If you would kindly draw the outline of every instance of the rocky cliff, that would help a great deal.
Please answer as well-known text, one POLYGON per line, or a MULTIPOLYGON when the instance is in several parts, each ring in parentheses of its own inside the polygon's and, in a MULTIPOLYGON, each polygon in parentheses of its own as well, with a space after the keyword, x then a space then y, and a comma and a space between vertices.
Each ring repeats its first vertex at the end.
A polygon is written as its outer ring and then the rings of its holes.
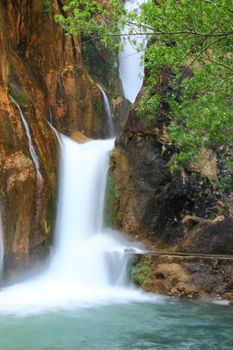
MULTIPOLYGON (((110 172, 107 196, 106 217, 108 224, 127 233, 128 239, 141 241, 152 253, 132 254, 131 267, 132 279, 146 291, 157 292, 175 296, 224 298, 232 301, 232 265, 233 243, 233 187, 223 188, 218 187, 218 180, 224 173, 221 160, 212 150, 203 149, 202 157, 188 166, 172 172, 168 164, 176 150, 169 136, 168 130, 169 120, 169 108, 166 101, 166 92, 169 87, 169 72, 163 70, 156 89, 160 97, 159 107, 154 116, 142 114, 140 107, 144 92, 143 88, 135 104, 130 112, 125 128, 116 141, 116 146, 111 158, 110 172)), ((227 172, 229 178, 233 175, 227 172)))
POLYGON ((79 40, 65 35, 61 26, 54 21, 54 15, 63 11, 61 1, 3 0, 0 5, 0 164, 1 168, 0 179, 0 210, 2 221, 5 252, 5 268, 14 269, 18 266, 31 264, 33 260, 46 250, 51 240, 56 210, 57 175, 59 148, 57 136, 54 128, 63 133, 71 136, 80 131, 88 137, 96 138, 105 136, 107 132, 103 112, 103 106, 102 94, 94 81, 83 65, 79 40))
POLYGON ((162 72, 156 89, 160 96, 159 107, 153 117, 144 115, 140 111, 140 102, 143 97, 143 89, 141 92, 134 107, 131 111, 122 134, 116 139, 116 147, 111 158, 111 173, 109 186, 107 218, 116 227, 126 232, 130 238, 140 240, 150 247, 174 251, 197 253, 224 254, 233 254, 233 224, 232 201, 233 195, 232 188, 224 189, 219 188, 216 181, 221 174, 221 162, 211 150, 203 150, 203 157, 190 166, 172 172, 169 167, 169 161, 176 150, 168 135, 167 127, 169 123, 168 110, 166 99, 166 91, 169 87, 169 72, 162 72))

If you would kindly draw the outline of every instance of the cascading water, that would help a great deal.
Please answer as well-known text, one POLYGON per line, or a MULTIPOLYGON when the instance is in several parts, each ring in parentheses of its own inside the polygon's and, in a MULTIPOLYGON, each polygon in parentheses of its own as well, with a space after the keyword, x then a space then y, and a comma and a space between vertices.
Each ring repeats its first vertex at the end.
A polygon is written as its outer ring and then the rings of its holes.
MULTIPOLYGON (((232 349, 232 330, 233 320, 231 308, 194 302, 172 300, 159 296, 146 295, 126 284, 126 256, 124 249, 128 244, 116 233, 104 230, 103 219, 104 197, 108 165, 108 155, 113 146, 113 140, 93 141, 80 145, 62 136, 62 155, 59 198, 55 241, 50 264, 43 274, 29 281, 0 290, 0 349, 28 349, 32 350, 51 349, 80 349, 85 350, 144 349, 184 350, 189 349, 232 349), (30 314, 42 312, 46 314, 34 316, 30 314), (30 315, 30 317, 21 318, 21 316, 30 315), (106 304, 108 307, 98 307, 106 304), (86 310, 87 305, 92 309, 86 310), (150 301, 154 305, 147 305, 150 301), (129 301, 134 303, 126 305, 129 301), (116 308, 115 303, 119 303, 116 308)), ((133 101, 140 88, 140 83, 135 91, 136 81, 139 72, 139 65, 135 63, 128 85, 124 85, 126 96, 133 101)), ((36 167, 36 161, 33 150, 32 140, 28 137, 31 155, 36 167)), ((3 257, 3 247, 0 240, 0 264, 3 257)), ((132 65, 132 55, 122 59, 132 65)), ((0 235, 2 235, 2 220, 0 207, 0 235)), ((31 136, 26 123, 25 130, 31 136)), ((132 0, 127 5, 132 5, 136 2, 132 0)), ((21 112, 22 122, 24 117, 21 112)))
POLYGON ((43 184, 43 180, 40 169, 40 165, 39 160, 32 142, 32 138, 30 132, 28 124, 25 118, 21 108, 19 105, 11 95, 10 97, 12 101, 16 106, 19 111, 22 122, 25 130, 26 136, 28 141, 29 151, 35 167, 37 179, 37 186, 40 192, 43 184))
MULTIPOLYGON (((78 144, 67 137, 61 135, 62 145, 59 197, 56 230, 54 246, 51 255, 51 261, 46 271, 42 274, 29 281, 14 285, 1 291, 0 296, 0 314, 24 314, 41 312, 59 308, 71 308, 96 304, 115 303, 123 303, 131 301, 149 301, 162 298, 148 296, 128 284, 126 271, 127 263, 127 254, 124 249, 130 247, 129 243, 122 238, 119 233, 104 229, 103 220, 106 181, 108 166, 108 156, 114 145, 114 140, 90 141, 83 144, 78 144)), ((134 64, 127 48, 125 48, 124 58, 121 54, 121 76, 124 76, 123 82, 126 96, 133 101, 138 93, 142 83, 138 76, 142 69, 139 63, 141 59, 140 55, 133 58, 134 64), (128 65, 134 68, 129 75, 124 75, 128 65), (127 86, 125 79, 129 82, 127 86)), ((20 113, 25 129, 28 140, 30 152, 36 168, 38 178, 40 178, 40 166, 31 138, 29 128, 20 107, 16 101, 12 98, 20 113)), ((99 86, 103 95, 105 110, 108 117, 109 133, 114 134, 111 111, 108 99, 103 89, 99 86)), ((135 6, 135 1, 127 1, 126 7, 135 6)), ((133 49, 129 43, 131 54, 133 49)))
POLYGON ((109 137, 113 137, 115 135, 113 122, 112 117, 112 113, 111 108, 108 97, 103 88, 98 84, 97 85, 101 92, 103 97, 104 107, 105 113, 107 117, 107 122, 109 137))
MULTIPOLYGON (((144 37, 139 34, 133 36, 136 41, 136 45, 133 45, 128 39, 124 40, 126 36, 132 28, 128 25, 126 25, 122 33, 124 35, 122 38, 123 51, 119 51, 119 67, 120 77, 122 81, 125 97, 133 103, 134 102, 141 87, 143 82, 144 68, 142 62, 144 56, 144 52, 146 45, 146 41, 144 37), (139 53, 137 47, 141 47, 141 51, 139 53)), ((125 2, 125 7, 127 11, 132 12, 133 10, 137 10, 139 6, 147 0, 130 0, 125 2)), ((138 29, 134 28, 133 33, 136 34, 138 29)))
POLYGON ((105 231, 103 227, 103 219, 104 197, 108 164, 108 157, 115 140, 91 141, 84 144, 79 144, 62 135, 62 151, 61 176, 55 241, 50 264, 43 274, 29 281, 6 288, 0 294, 0 313, 26 314, 46 311, 50 309, 69 308, 97 304, 145 300, 152 300, 139 291, 127 285, 126 272, 127 256, 124 249, 130 246, 120 235, 111 231, 105 231))
POLYGON ((49 106, 48 112, 49 110, 50 123, 48 120, 48 123, 50 127, 53 131, 59 143, 61 149, 62 147, 62 143, 60 135, 53 125, 53 115, 51 107, 49 106))
POLYGON ((103 233, 102 221, 103 213, 103 205, 106 181, 108 162, 108 153, 113 147, 113 140, 101 141, 93 141, 80 145, 63 136, 63 142, 64 148, 63 153, 62 178, 56 235, 55 251, 52 263, 48 272, 51 276, 68 281, 77 283, 80 287, 95 286, 109 286, 109 272, 105 262, 106 257, 105 253, 120 249, 123 251, 123 246, 119 243, 111 236, 103 233))

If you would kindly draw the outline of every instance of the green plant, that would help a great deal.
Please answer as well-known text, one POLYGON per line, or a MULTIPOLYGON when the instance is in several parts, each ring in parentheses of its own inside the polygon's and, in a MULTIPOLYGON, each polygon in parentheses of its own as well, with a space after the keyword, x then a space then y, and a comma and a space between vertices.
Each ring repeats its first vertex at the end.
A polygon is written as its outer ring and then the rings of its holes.
POLYGON ((63 25, 67 34, 91 37, 101 41, 106 47, 118 45, 118 41, 115 36, 119 31, 119 25, 118 23, 119 19, 124 12, 124 7, 122 2, 117 0, 110 0, 106 3, 102 4, 95 0, 66 0, 63 7, 63 14, 56 15, 55 19, 63 25))
MULTIPOLYGON (((193 1, 189 0, 178 1, 174 0, 169 0, 161 2, 149 1, 143 4, 140 17, 136 13, 134 18, 142 32, 146 32, 152 39, 146 51, 145 64, 147 73, 145 81, 144 96, 141 103, 140 112, 147 118, 152 119, 151 114, 155 116, 161 103, 166 106, 166 112, 171 121, 168 128, 169 134, 177 150, 177 154, 173 158, 171 162, 171 169, 174 170, 191 162, 198 154, 202 147, 215 149, 221 146, 230 146, 233 142, 233 113, 232 106, 233 86, 232 81, 233 63, 232 59, 233 53, 233 27, 231 2, 227 0, 206 1, 200 0, 193 1), (164 72, 168 72, 166 79, 162 80, 164 72)), ((233 168, 233 157, 227 157, 226 167, 233 168)))
POLYGON ((135 266, 133 274, 133 278, 136 284, 142 285, 150 279, 150 277, 152 269, 153 262, 151 258, 149 257, 144 257, 146 258, 142 258, 142 260, 137 264, 135 266))
POLYGON ((50 0, 43 0, 43 13, 46 15, 50 15, 52 13, 52 9, 51 2, 50 0))
POLYGON ((31 100, 31 98, 25 90, 24 90, 16 84, 14 83, 10 83, 9 87, 10 93, 16 100, 20 105, 26 107, 28 105, 31 100))
POLYGON ((110 175, 109 174, 107 183, 106 200, 106 207, 105 214, 106 224, 108 227, 112 227, 115 225, 118 213, 117 210, 117 202, 120 196, 120 192, 118 187, 116 183, 114 175, 110 175))
MULTIPOLYGON (((121 29, 126 23, 130 25, 129 36, 133 45, 137 45, 134 37, 140 33, 151 39, 147 48, 145 58, 146 77, 144 87, 144 92, 139 108, 141 113, 146 120, 148 126, 152 125, 158 113, 162 108, 170 122, 168 132, 177 152, 170 164, 173 170, 190 163, 202 147, 215 149, 221 146, 225 149, 233 143, 233 82, 233 28, 232 3, 228 0, 217 0, 213 1, 201 0, 173 0, 159 1, 149 0, 141 5, 141 11, 125 12, 122 1, 110 0, 102 5, 96 0, 87 1, 81 0, 66 0, 63 10, 65 14, 56 16, 56 19, 62 23, 67 33, 87 37, 87 41, 100 41, 104 47, 115 48, 120 46, 119 34, 121 29), (163 81, 164 71, 167 75, 163 81)), ((233 157, 227 157, 227 167, 233 168, 233 157)), ((108 69, 112 69, 114 63, 110 61, 108 69)), ((142 48, 139 44, 138 51, 142 48)))
POLYGON ((232 176, 220 176, 217 182, 217 186, 223 190, 233 190, 233 180, 232 176))
POLYGON ((99 102, 97 103, 95 103, 95 110, 98 116, 98 117, 102 118, 104 113, 104 108, 103 103, 99 102))

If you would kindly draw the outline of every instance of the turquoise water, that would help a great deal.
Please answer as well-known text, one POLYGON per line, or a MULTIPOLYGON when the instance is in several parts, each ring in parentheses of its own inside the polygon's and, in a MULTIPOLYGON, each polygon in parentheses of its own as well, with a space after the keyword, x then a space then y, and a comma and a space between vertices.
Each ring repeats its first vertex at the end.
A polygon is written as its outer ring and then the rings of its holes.
POLYGON ((78 308, 67 311, 57 311, 52 313, 22 317, 0 316, 0 350, 49 350, 57 349, 105 350, 131 349, 136 350, 150 349, 157 350, 186 350, 190 349, 197 350, 221 350, 233 348, 233 307, 226 306, 165 299, 157 303, 136 303, 120 305, 112 305, 87 308, 78 308))

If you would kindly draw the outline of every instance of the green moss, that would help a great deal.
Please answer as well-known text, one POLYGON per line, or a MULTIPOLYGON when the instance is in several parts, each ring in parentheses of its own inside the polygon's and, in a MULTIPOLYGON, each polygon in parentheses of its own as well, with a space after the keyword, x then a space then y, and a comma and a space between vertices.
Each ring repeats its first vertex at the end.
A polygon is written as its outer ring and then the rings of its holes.
POLYGON ((233 180, 232 176, 220 176, 217 182, 217 185, 220 189, 225 190, 232 190, 233 188, 233 180))
POLYGON ((37 257, 38 259, 43 261, 43 260, 49 256, 50 252, 50 242, 44 242, 44 243, 37 247, 32 251, 33 255, 37 257))
POLYGON ((43 13, 46 15, 50 15, 52 12, 52 8, 50 0, 44 0, 43 3, 43 13))
POLYGON ((112 227, 115 225, 117 218, 118 213, 117 212, 117 204, 120 194, 119 188, 118 187, 116 183, 114 175, 110 175, 108 176, 106 200, 107 203, 105 213, 105 218, 106 224, 108 227, 112 227))
POLYGON ((147 258, 142 258, 139 263, 136 263, 133 273, 133 278, 134 282, 140 285, 142 285, 150 279, 151 272, 153 263, 152 259, 149 257, 145 257, 147 258))
POLYGON ((100 40, 96 39, 96 34, 94 37, 86 38, 84 36, 82 43, 82 52, 84 60, 85 65, 93 77, 96 76, 95 79, 98 81, 108 81, 117 76, 118 73, 117 56, 118 51, 111 47, 107 47, 100 40), (105 76, 102 75, 104 71, 105 76))
POLYGON ((26 107, 29 103, 31 101, 31 97, 30 96, 26 91, 21 89, 18 85, 14 83, 10 83, 9 89, 10 87, 10 93, 15 99, 20 106, 22 106, 26 107))
POLYGON ((112 76, 116 75, 117 69, 116 70, 117 64, 116 58, 117 56, 115 49, 111 48, 108 48, 108 58, 106 63, 106 67, 107 73, 111 76, 112 76))
POLYGON ((118 198, 120 194, 118 186, 117 187, 114 175, 109 175, 109 192, 110 196, 114 199, 117 199, 118 198))
POLYGON ((95 110, 99 118, 102 118, 104 114, 104 108, 103 103, 96 103, 95 106, 95 110))

